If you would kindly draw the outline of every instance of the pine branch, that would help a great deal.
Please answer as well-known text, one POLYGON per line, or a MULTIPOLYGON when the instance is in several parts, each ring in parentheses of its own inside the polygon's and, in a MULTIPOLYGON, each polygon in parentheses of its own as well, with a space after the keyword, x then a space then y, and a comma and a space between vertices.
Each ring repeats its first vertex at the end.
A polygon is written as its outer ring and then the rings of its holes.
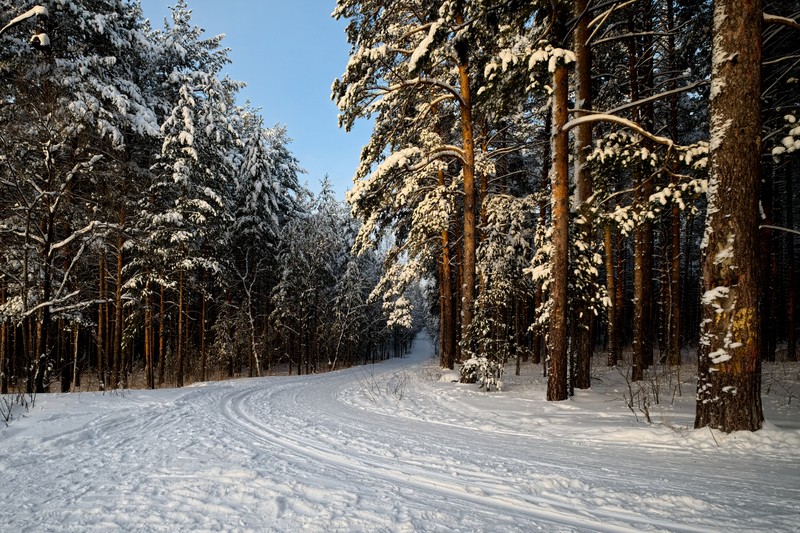
POLYGON ((769 24, 774 24, 786 26, 793 29, 800 30, 800 24, 791 18, 785 17, 764 13, 763 18, 764 23, 769 24))

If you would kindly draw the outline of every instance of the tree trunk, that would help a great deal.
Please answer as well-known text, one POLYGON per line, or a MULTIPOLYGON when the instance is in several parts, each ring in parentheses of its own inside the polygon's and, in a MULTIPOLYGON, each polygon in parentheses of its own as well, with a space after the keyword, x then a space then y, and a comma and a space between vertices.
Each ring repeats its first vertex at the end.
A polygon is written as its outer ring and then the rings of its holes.
MULTIPOLYGON (((8 344, 8 322, 4 319, 0 324, 0 394, 8 394, 9 372, 9 356, 7 348, 8 344)), ((5 305, 7 296, 7 288, 4 286, 0 292, 0 305, 5 305)))
POLYGON ((760 429, 764 420, 761 401, 761 360, 759 354, 758 279, 757 243, 759 214, 758 197, 761 145, 760 73, 761 63, 761 29, 763 14, 761 1, 715 0, 714 11, 710 116, 710 170, 708 215, 704 240, 702 317, 695 427, 712 427, 726 432, 760 429))
POLYGON ((553 254, 551 260, 551 274, 549 331, 548 340, 548 378, 547 401, 560 401, 568 398, 567 378, 567 297, 568 247, 569 218, 568 133, 562 130, 568 119, 568 72, 565 65, 558 63, 553 74, 552 111, 552 136, 551 195, 553 254))
POLYGON ((54 238, 54 213, 47 201, 47 215, 43 224, 44 226, 45 242, 43 248, 42 255, 45 259, 42 290, 42 302, 46 303, 38 314, 36 341, 36 358, 35 389, 37 393, 45 393, 45 379, 49 371, 50 363, 50 345, 51 307, 48 303, 52 296, 52 286, 54 267, 54 252, 52 245, 54 238))
MULTIPOLYGON (((538 204, 538 216, 537 223, 538 227, 543 229, 548 222, 547 211, 549 206, 545 196, 550 187, 550 170, 552 162, 552 113, 547 113, 542 131, 544 136, 542 163, 540 181, 540 200, 538 204)), ((548 296, 544 292, 543 283, 537 283, 533 299, 533 307, 530 323, 534 324, 532 339, 532 364, 540 364, 543 358, 547 360, 546 346, 544 340, 546 336, 544 329, 541 325, 535 323, 539 321, 536 314, 548 296)), ((542 367, 543 376, 547 375, 548 367, 546 363, 542 367)))
POLYGON ((621 358, 617 319, 617 312, 615 278, 614 258, 613 249, 613 238, 611 225, 606 225, 604 229, 604 238, 605 260, 607 290, 609 299, 609 304, 607 308, 608 321, 607 325, 608 343, 608 353, 607 366, 615 366, 621 358))
POLYGON ((183 328, 184 282, 184 273, 182 270, 179 275, 179 298, 178 305, 177 328, 176 359, 176 387, 183 387, 184 383, 184 359, 183 338, 184 332, 183 328))
POLYGON ((72 392, 76 392, 77 388, 78 378, 78 367, 79 345, 79 340, 80 324, 76 322, 74 325, 75 330, 74 332, 73 353, 73 357, 71 390, 72 392))
POLYGON ((207 308, 206 295, 201 290, 201 303, 200 336, 201 375, 199 380, 204 381, 207 381, 207 366, 206 333, 206 312, 207 308))
MULTIPOLYGON (((668 327, 667 334, 668 354, 667 358, 670 366, 681 365, 681 271, 680 267, 681 243, 681 212, 678 206, 674 204, 671 215, 671 235, 670 258, 668 285, 668 327)), ((668 59, 671 73, 676 71, 675 32, 674 0, 667 0, 668 59)), ((678 102, 677 93, 669 96, 669 129, 672 140, 678 143, 678 102)), ((671 76, 668 86, 668 90, 676 90, 677 82, 674 76, 671 76)), ((673 176, 673 184, 677 184, 679 177, 673 176)))
POLYGON ((616 293, 613 297, 615 302, 616 331, 621 353, 623 346, 627 346, 627 344, 630 340, 629 332, 630 316, 629 310, 626 306, 627 298, 626 284, 627 274, 627 253, 625 245, 625 240, 620 231, 616 236, 615 241, 615 254, 616 258, 615 265, 615 287, 616 293))
MULTIPOLYGON (((786 254, 786 267, 785 271, 786 285, 786 303, 787 315, 786 319, 787 335, 787 360, 791 362, 797 361, 797 341, 796 318, 795 253, 795 234, 790 232, 785 232, 786 254)), ((793 196, 792 176, 788 169, 785 170, 786 188, 786 221, 785 226, 789 229, 794 229, 793 196)))
MULTIPOLYGON (((651 318, 652 310, 651 303, 652 293, 651 289, 652 279, 652 224, 645 220, 638 225, 634 232, 634 251, 633 340, 632 381, 641 381, 644 377, 644 372, 652 358, 652 329, 651 318)), ((631 102, 640 99, 639 82, 639 55, 635 34, 637 30, 632 13, 629 17, 629 29, 631 36, 628 40, 630 91, 631 102)), ((652 178, 645 176, 640 170, 635 170, 633 179, 636 190, 636 202, 643 210, 653 187, 652 178)), ((638 108, 634 107, 631 112, 633 122, 640 122, 641 116, 638 108)))
POLYGON ((69 337, 64 319, 59 317, 56 324, 58 335, 58 344, 56 352, 58 355, 58 363, 61 373, 61 381, 60 385, 61 393, 67 393, 70 391, 72 379, 71 373, 72 369, 72 361, 70 347, 69 337))
MULTIPOLYGON (((641 263, 643 280, 642 289, 642 346, 644 367, 648 368, 654 364, 654 324, 653 320, 654 304, 654 275, 653 271, 654 245, 654 223, 647 217, 640 226, 641 233, 642 259, 641 263)), ((641 95, 646 97, 653 95, 654 79, 654 56, 655 44, 652 37, 653 27, 653 0, 646 0, 638 3, 643 12, 644 32, 641 57, 644 67, 644 71, 641 95)), ((655 131, 655 112, 653 102, 649 101, 642 105, 642 118, 645 128, 649 131, 655 131)), ((647 203, 655 190, 655 177, 643 175, 643 181, 641 189, 642 202, 647 203)), ((642 144, 652 151, 653 147, 651 141, 645 139, 642 144)))
MULTIPOLYGON (((452 275, 450 252, 450 240, 449 229, 444 229, 441 234, 442 244, 440 271, 440 303, 441 321, 440 344, 441 348, 440 355, 440 364, 442 368, 454 369, 455 360, 455 333, 456 325, 453 302, 452 275)), ((440 169, 438 173, 438 180, 440 188, 445 186, 445 179, 444 172, 440 169)))
MULTIPOLYGON (((759 349, 762 361, 775 361, 774 339, 776 332, 774 320, 775 280, 771 272, 774 268, 773 230, 768 227, 759 229, 758 243, 760 264, 760 314, 762 318, 760 322, 760 345, 759 349)), ((763 215, 763 224, 770 226, 774 225, 773 214, 773 192, 774 182, 772 174, 768 172, 763 175, 760 188, 760 204, 763 215)))
MULTIPOLYGON (((116 273, 115 306, 114 341, 113 352, 114 356, 113 365, 113 387, 116 388, 122 384, 122 381, 127 381, 127 377, 123 376, 121 381, 121 374, 125 373, 122 361, 122 335, 123 325, 122 320, 123 316, 122 301, 122 278, 123 256, 123 247, 124 241, 122 235, 117 238, 117 266, 116 273)), ((123 226, 125 217, 123 209, 120 215, 120 220, 121 226, 123 226)))
POLYGON ((158 370, 158 383, 159 387, 163 385, 165 381, 165 289, 163 283, 160 286, 159 321, 159 330, 158 351, 159 355, 158 370))
MULTIPOLYGON (((590 36, 588 25, 591 17, 587 10, 588 0, 576 0, 574 13, 578 20, 574 35, 574 48, 576 59, 577 99, 576 108, 580 110, 590 110, 592 97, 591 78, 591 51, 587 43, 590 36)), ((579 389, 589 389, 591 384, 590 369, 593 346, 592 330, 593 314, 584 298, 578 295, 578 303, 575 315, 575 351, 576 367, 574 371, 574 386, 579 389)), ((587 157, 592 145, 592 127, 589 122, 576 127, 575 136, 575 180, 577 187, 577 202, 579 207, 587 202, 593 193, 593 181, 586 162, 587 157)), ((587 241, 592 241, 591 229, 592 223, 590 219, 585 225, 587 241)))
POLYGON ((469 66, 465 61, 458 65, 461 97, 463 102, 460 109, 461 113, 461 121, 462 141, 464 157, 463 166, 464 208, 462 306, 462 318, 461 323, 462 341, 470 342, 467 334, 473 320, 476 285, 477 216, 476 211, 476 198, 474 156, 474 146, 469 66))
MULTIPOLYGON (((98 315, 97 332, 97 377, 100 390, 105 390, 106 379, 105 378, 105 353, 104 336, 105 328, 104 324, 105 312, 105 303, 100 303, 97 310, 98 315)), ((105 300, 105 254, 101 252, 99 262, 99 300, 102 302, 105 300)))
MULTIPOLYGON (((454 331, 454 339, 455 359, 457 363, 463 360, 463 331, 462 327, 463 289, 463 277, 464 251, 463 246, 454 245, 450 252, 455 252, 455 263, 456 267, 453 273, 455 283, 453 283, 453 318, 456 324, 454 331)), ((457 218, 454 222, 454 230, 451 236, 451 242, 456 243, 463 240, 463 220, 457 218)))

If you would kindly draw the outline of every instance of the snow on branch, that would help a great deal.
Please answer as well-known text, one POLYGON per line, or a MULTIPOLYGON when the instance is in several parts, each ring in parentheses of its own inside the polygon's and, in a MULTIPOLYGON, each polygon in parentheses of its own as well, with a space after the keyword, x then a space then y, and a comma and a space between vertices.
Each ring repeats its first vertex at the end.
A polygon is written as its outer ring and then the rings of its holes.
POLYGON ((394 92, 404 88, 415 87, 421 85, 428 85, 440 88, 451 94, 459 103, 462 107, 466 107, 466 105, 458 90, 452 85, 433 79, 420 77, 416 79, 401 82, 384 89, 385 92, 394 92))
POLYGON ((606 112, 608 114, 616 114, 627 109, 651 102, 656 101, 671 95, 689 91, 698 87, 709 84, 709 80, 701 80, 694 83, 674 89, 666 91, 619 106, 606 112))
POLYGON ((63 303, 72 298, 76 297, 80 294, 80 290, 76 290, 62 297, 48 301, 39 303, 39 304, 27 310, 23 315, 23 317, 31 316, 40 310, 46 307, 51 307, 51 313, 56 314, 54 313, 61 312, 85 305, 84 303, 77 304, 73 306, 52 309, 54 305, 63 303))
POLYGON ((431 163, 444 157, 454 157, 463 163, 465 160, 465 156, 463 150, 457 146, 447 145, 443 145, 432 150, 423 156, 422 160, 416 164, 408 166, 408 169, 414 172, 426 167, 431 164, 431 163))
POLYGON ((118 228, 117 224, 113 224, 97 221, 91 221, 88 225, 81 229, 76 231, 66 238, 59 242, 52 245, 50 249, 53 250, 57 250, 66 246, 78 238, 81 237, 98 229, 109 229, 118 228))
POLYGON ((562 131, 566 132, 575 127, 586 123, 603 122, 608 122, 615 123, 632 130, 644 137, 649 139, 654 142, 665 145, 671 148, 675 145, 671 139, 655 135, 647 131, 638 124, 630 120, 613 115, 604 113, 598 113, 573 119, 568 122, 562 127, 562 131))
POLYGON ((790 18, 764 13, 763 18, 764 23, 771 24, 776 24, 786 26, 800 31, 800 24, 794 20, 790 18))
POLYGON ((595 35, 603 25, 614 12, 637 2, 639 0, 629 0, 620 4, 615 4, 609 9, 598 15, 588 23, 589 28, 595 28, 587 41, 587 42, 591 42, 595 35))
POLYGON ((0 34, 4 33, 8 29, 25 20, 36 16, 40 16, 47 17, 49 14, 46 8, 42 6, 37 5, 21 15, 18 16, 12 20, 1 29, 0 30, 0 34))
POLYGON ((763 224, 758 227, 761 229, 771 229, 785 232, 793 234, 800 235, 800 231, 792 229, 779 226, 769 225, 768 225, 763 224))

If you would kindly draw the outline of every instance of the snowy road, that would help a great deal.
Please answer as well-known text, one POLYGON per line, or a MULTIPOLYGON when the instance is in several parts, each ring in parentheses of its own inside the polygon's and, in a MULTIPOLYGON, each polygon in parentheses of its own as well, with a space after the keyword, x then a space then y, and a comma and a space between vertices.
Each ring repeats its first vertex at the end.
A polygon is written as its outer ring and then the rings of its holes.
POLYGON ((800 433, 776 429, 758 436, 725 437, 721 447, 692 431, 687 434, 632 425, 626 413, 574 401, 548 405, 527 392, 486 395, 469 386, 438 382, 428 339, 420 338, 409 358, 323 375, 245 380, 201 385, 181 390, 133 391, 120 395, 78 394, 40 397, 33 412, 0 431, 0 531, 76 531, 121 529, 127 531, 559 531, 795 531, 800 517, 800 433))

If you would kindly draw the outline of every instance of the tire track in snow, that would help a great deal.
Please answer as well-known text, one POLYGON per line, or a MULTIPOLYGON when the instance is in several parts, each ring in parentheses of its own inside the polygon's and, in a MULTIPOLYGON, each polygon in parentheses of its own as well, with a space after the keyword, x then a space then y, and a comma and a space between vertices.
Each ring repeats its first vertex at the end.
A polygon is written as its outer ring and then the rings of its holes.
MULTIPOLYGON (((452 506, 488 515, 506 514, 524 530, 532 521, 539 525, 557 526, 604 532, 638 532, 645 526, 663 528, 673 531, 698 532, 711 532, 717 529, 683 525, 674 521, 640 516, 620 508, 608 511, 596 508, 590 509, 582 502, 519 493, 509 490, 509 486, 498 482, 495 476, 461 470, 457 480, 405 461, 348 449, 345 443, 338 443, 335 449, 324 448, 319 442, 320 435, 303 435, 298 424, 280 425, 287 417, 272 416, 266 421, 247 410, 247 405, 269 405, 268 412, 274 414, 285 410, 290 413, 300 407, 298 398, 305 395, 314 400, 314 405, 301 406, 305 409, 317 405, 326 405, 324 411, 343 413, 331 407, 344 408, 336 401, 335 388, 316 378, 317 383, 267 389, 256 386, 232 393, 224 398, 221 412, 227 421, 241 426, 263 443, 279 447, 340 474, 343 480, 362 477, 392 484, 401 494, 410 490, 422 492, 452 506)), ((325 435, 327 444, 335 441, 343 435, 329 435, 325 435)))

